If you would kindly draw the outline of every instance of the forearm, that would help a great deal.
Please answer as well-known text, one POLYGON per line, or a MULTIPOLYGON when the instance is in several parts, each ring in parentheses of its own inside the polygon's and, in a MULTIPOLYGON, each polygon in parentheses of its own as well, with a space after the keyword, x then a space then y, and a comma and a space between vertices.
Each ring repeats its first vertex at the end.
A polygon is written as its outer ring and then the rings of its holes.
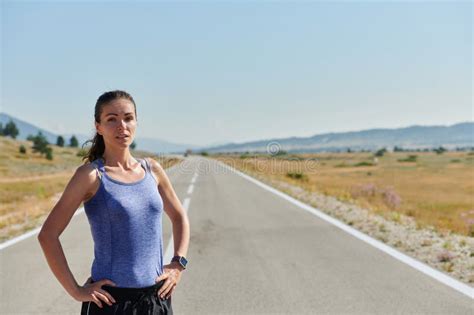
POLYGON ((70 295, 75 299, 79 286, 74 277, 69 267, 61 244, 58 237, 38 237, 39 242, 46 258, 47 262, 53 273, 61 284, 70 295))
POLYGON ((186 257, 188 249, 189 243, 190 233, 190 229, 189 220, 187 214, 183 214, 185 215, 180 216, 172 222, 173 231, 174 249, 174 256, 184 256, 186 257))

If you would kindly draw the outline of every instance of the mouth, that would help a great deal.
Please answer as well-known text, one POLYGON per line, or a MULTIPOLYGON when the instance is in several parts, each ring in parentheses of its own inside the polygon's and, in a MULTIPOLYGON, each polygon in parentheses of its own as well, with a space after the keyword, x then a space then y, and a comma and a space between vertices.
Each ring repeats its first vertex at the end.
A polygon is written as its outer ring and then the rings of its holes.
POLYGON ((117 138, 115 139, 127 139, 130 137, 127 135, 120 135, 115 137, 117 138))

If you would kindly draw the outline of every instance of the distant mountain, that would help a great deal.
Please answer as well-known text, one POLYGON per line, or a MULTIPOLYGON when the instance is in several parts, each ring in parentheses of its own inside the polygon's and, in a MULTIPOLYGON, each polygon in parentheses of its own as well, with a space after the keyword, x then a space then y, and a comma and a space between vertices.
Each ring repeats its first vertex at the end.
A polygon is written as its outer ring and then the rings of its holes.
POLYGON ((267 147, 278 148, 278 149, 296 153, 311 152, 326 152, 346 150, 349 148, 354 151, 365 150, 373 150, 384 147, 390 150, 395 146, 401 147, 405 149, 423 148, 433 148, 441 146, 450 149, 458 147, 474 147, 474 122, 464 122, 448 126, 420 126, 416 125, 404 128, 388 129, 371 129, 360 131, 322 134, 309 137, 301 137, 279 138, 240 143, 231 143, 219 146, 213 146, 201 149, 210 153, 225 152, 267 152, 267 147))
MULTIPOLYGON (((136 149, 152 152, 157 154, 162 153, 178 153, 180 154, 186 151, 186 149, 197 149, 198 145, 178 144, 158 139, 148 138, 136 138, 135 141, 137 145, 136 149)), ((32 124, 19 119, 5 113, 0 113, 0 122, 4 126, 11 120, 14 122, 19 130, 18 140, 26 140, 29 134, 36 135, 40 130, 51 144, 56 144, 58 134, 50 132, 43 128, 38 127, 32 124)), ((82 146, 87 140, 92 138, 93 134, 89 135, 78 134, 74 134, 79 142, 79 146, 82 146)), ((65 140, 66 144, 68 144, 70 139, 73 134, 61 134, 65 140)), ((86 144, 90 146, 90 143, 86 144)))
POLYGON ((231 143, 228 141, 219 141, 217 142, 211 143, 206 146, 206 147, 210 147, 223 146, 231 143))
POLYGON ((179 144, 168 142, 168 141, 151 138, 140 137, 135 139, 137 145, 137 149, 158 153, 175 153, 179 154, 184 153, 188 148, 193 150, 199 147, 195 145, 183 144, 179 144))
MULTIPOLYGON (((328 133, 305 137, 276 138, 240 143, 230 143, 219 145, 212 145, 205 147, 186 144, 178 144, 154 138, 136 138, 137 149, 143 150, 155 153, 172 153, 181 154, 187 149, 191 149, 196 152, 205 151, 212 153, 223 152, 267 152, 267 147, 271 146, 271 151, 277 147, 281 150, 297 153, 329 151, 344 151, 349 148, 354 151, 365 150, 374 150, 384 147, 390 150, 395 146, 407 149, 444 147, 450 149, 458 147, 474 147, 474 122, 464 122, 448 126, 422 126, 416 125, 403 128, 389 129, 371 129, 359 131, 335 133, 328 133)), ((50 143, 56 144, 57 135, 44 129, 6 114, 0 112, 0 122, 5 126, 11 118, 20 130, 17 139, 25 140, 29 134, 36 135, 38 131, 42 132, 50 143)), ((94 135, 74 134, 79 141, 80 146, 94 135)), ((64 138, 67 144, 72 134, 65 134, 64 138)))
POLYGON ((4 128, 11 119, 15 124, 20 132, 16 138, 16 139, 21 140, 25 140, 30 135, 36 135, 38 131, 41 131, 48 141, 48 142, 56 144, 57 136, 58 135, 37 127, 29 123, 9 115, 4 113, 0 113, 0 122, 4 128))

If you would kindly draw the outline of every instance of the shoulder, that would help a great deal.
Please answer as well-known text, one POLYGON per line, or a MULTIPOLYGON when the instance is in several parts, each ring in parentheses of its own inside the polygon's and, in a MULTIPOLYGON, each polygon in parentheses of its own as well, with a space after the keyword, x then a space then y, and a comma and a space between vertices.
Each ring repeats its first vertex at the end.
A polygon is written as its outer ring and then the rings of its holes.
POLYGON ((145 158, 150 166, 151 169, 156 172, 163 170, 163 169, 160 163, 153 158, 149 157, 147 157, 145 158))
POLYGON ((97 177, 97 172, 95 164, 90 162, 88 162, 78 167, 77 166, 74 176, 75 177, 80 181, 84 183, 91 183, 95 182, 98 176, 97 177))
POLYGON ((149 157, 147 157, 145 158, 149 165, 151 170, 157 179, 158 183, 162 182, 166 174, 161 164, 153 158, 149 157))

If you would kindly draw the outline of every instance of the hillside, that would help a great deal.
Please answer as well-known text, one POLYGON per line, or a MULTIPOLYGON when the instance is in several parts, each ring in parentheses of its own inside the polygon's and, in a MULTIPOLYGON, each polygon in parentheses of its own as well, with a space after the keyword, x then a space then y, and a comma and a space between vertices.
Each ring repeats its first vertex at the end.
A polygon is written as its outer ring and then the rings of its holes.
POLYGON ((474 147, 474 122, 465 122, 448 126, 412 126, 404 128, 388 129, 371 129, 359 131, 321 134, 308 137, 277 138, 241 143, 232 143, 224 145, 205 148, 201 150, 211 153, 234 152, 267 152, 269 145, 272 150, 278 149, 294 153, 325 152, 333 152, 344 151, 349 148, 354 151, 368 150, 372 151, 384 147, 390 150, 396 146, 406 149, 416 149, 435 148, 442 146, 449 149, 453 149, 457 147, 474 147))

